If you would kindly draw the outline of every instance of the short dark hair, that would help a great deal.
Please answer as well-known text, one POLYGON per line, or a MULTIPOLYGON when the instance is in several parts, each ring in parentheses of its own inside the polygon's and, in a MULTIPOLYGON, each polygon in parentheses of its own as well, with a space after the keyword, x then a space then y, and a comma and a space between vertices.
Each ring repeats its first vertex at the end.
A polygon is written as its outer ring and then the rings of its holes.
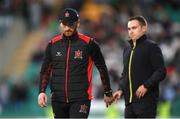
POLYGON ((134 16, 129 18, 128 21, 128 22, 134 20, 140 21, 138 22, 142 25, 140 26, 147 26, 147 22, 145 18, 144 17, 139 15, 140 16, 134 16))

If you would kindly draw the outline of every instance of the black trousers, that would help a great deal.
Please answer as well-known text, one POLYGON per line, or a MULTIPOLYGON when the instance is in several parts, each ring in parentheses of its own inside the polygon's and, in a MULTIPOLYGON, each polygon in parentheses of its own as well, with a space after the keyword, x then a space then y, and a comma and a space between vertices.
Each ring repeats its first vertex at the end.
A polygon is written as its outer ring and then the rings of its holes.
POLYGON ((137 103, 131 103, 127 105, 126 104, 125 111, 125 118, 156 118, 157 104, 157 102, 139 102, 137 103))
POLYGON ((79 101, 67 103, 63 102, 60 102, 52 101, 52 107, 54 115, 54 118, 88 118, 89 113, 90 109, 91 101, 87 100, 88 101, 79 101))

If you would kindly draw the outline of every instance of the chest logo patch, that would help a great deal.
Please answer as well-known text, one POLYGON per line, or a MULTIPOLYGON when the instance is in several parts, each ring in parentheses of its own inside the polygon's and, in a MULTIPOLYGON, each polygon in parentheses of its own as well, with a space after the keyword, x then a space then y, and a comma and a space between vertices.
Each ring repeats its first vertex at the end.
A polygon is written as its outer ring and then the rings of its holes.
POLYGON ((88 107, 84 104, 82 105, 80 105, 80 109, 79 112, 84 113, 86 114, 87 112, 88 107))
POLYGON ((56 56, 62 56, 62 53, 60 52, 56 52, 56 56))
POLYGON ((74 59, 82 59, 83 58, 82 55, 83 52, 79 50, 75 51, 74 59))

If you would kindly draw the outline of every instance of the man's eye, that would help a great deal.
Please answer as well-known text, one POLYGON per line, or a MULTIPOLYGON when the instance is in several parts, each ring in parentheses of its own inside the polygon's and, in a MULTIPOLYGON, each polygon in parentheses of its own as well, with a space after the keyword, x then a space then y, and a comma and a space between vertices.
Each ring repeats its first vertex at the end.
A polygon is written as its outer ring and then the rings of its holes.
POLYGON ((136 29, 138 27, 132 27, 132 29, 136 29))

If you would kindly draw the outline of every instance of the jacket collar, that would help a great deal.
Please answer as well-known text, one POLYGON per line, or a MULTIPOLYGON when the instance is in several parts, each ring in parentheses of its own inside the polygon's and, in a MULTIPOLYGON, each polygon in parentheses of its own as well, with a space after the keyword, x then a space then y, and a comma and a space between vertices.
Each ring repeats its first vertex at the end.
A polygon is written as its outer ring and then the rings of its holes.
POLYGON ((75 32, 73 35, 68 37, 63 34, 63 39, 72 40, 79 38, 78 37, 78 32, 75 32))
MULTIPOLYGON (((143 35, 138 39, 136 41, 136 46, 140 44, 142 42, 147 39, 147 36, 145 34, 143 35)), ((133 42, 131 38, 129 41, 128 41, 131 46, 133 46, 133 42)))

